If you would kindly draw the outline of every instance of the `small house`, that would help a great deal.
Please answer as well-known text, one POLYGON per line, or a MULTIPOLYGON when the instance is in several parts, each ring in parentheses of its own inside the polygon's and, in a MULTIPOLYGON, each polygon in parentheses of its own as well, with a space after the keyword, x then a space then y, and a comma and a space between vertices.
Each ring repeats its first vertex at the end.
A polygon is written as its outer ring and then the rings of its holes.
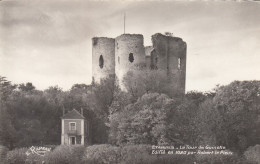
POLYGON ((70 111, 62 116, 61 119, 62 128, 61 137, 61 144, 64 145, 84 145, 85 129, 84 125, 85 123, 85 119, 83 115, 83 113, 82 109, 80 114, 77 110, 73 109, 74 110, 70 111))

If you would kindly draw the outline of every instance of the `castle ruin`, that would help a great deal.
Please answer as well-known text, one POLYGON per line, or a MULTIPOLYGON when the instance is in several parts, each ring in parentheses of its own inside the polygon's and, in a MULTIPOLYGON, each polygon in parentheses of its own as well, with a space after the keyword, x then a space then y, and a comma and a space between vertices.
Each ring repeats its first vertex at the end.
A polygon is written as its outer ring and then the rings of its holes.
POLYGON ((169 80, 173 87, 173 92, 178 92, 185 95, 186 62, 186 52, 187 46, 185 42, 180 38, 157 33, 152 36, 152 46, 144 47, 144 42, 143 35, 139 34, 123 34, 115 38, 97 37, 92 38, 92 77, 95 82, 100 83, 100 80, 111 76, 113 77, 117 77, 120 87, 124 88, 123 84, 122 82, 125 74, 129 71, 135 70, 135 67, 142 65, 147 69, 158 69, 162 70, 168 76, 169 80))

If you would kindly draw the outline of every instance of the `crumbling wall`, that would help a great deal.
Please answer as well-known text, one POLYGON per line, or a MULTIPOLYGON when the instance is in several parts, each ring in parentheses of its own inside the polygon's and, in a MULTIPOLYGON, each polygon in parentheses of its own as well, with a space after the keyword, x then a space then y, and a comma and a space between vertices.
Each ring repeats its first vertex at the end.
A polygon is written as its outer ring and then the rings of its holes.
POLYGON ((173 94, 185 94, 186 68, 186 50, 187 46, 185 42, 180 38, 176 37, 168 36, 157 33, 152 36, 152 40, 153 46, 144 47, 143 42, 143 36, 139 34, 123 34, 114 39, 110 38, 101 37, 92 39, 93 46, 92 55, 92 75, 95 81, 99 83, 102 78, 105 78, 111 75, 116 75, 120 86, 124 90, 123 81, 124 77, 128 71, 137 71, 144 68, 151 69, 158 69, 162 70, 169 78, 169 88, 171 88, 173 94))
POLYGON ((146 67, 147 69, 151 69, 151 64, 152 63, 151 59, 152 61, 151 56, 151 52, 153 51, 153 47, 151 46, 146 46, 145 49, 145 54, 146 60, 145 58, 146 62, 146 67))
POLYGON ((186 70, 186 50, 187 46, 185 42, 180 38, 177 37, 167 36, 157 33, 152 36, 152 41, 154 50, 151 53, 151 64, 152 68, 157 69, 165 70, 165 72, 169 78, 169 84, 172 89, 173 94, 185 94, 185 90, 186 70))
POLYGON ((185 93, 186 74, 186 50, 187 46, 185 42, 180 38, 175 37, 171 37, 170 36, 168 46, 169 44, 168 57, 168 76, 170 77, 171 81, 171 83, 176 84, 174 86, 177 91, 183 94, 185 93))
POLYGON ((115 66, 115 70, 118 81, 121 88, 124 89, 123 82, 124 75, 129 71, 134 70, 136 71, 145 67, 145 52, 143 42, 143 36, 139 34, 122 34, 115 39, 115 66))
POLYGON ((101 37, 94 37, 96 38, 92 38, 92 76, 94 81, 98 83, 100 83, 100 80, 104 78, 106 78, 110 76, 114 76, 115 74, 115 39, 111 38, 101 37))

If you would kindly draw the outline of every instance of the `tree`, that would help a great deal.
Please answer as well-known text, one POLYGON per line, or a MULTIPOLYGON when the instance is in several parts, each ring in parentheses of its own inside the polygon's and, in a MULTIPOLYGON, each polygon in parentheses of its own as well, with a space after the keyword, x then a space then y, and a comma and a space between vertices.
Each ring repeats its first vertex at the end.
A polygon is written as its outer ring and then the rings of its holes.
POLYGON ((98 144, 107 143, 108 141, 108 128, 106 125, 107 121, 108 123, 109 108, 113 101, 114 97, 114 90, 117 89, 114 82, 114 77, 109 77, 105 79, 104 79, 99 83, 94 83, 88 91, 85 98, 86 98, 86 102, 89 108, 92 113, 89 118, 89 122, 91 122, 91 139, 93 144, 98 144))
POLYGON ((135 101, 140 97, 145 94, 150 93, 163 93, 169 96, 173 97, 173 92, 166 73, 164 71, 160 70, 151 70, 141 69, 143 70, 134 71, 130 71, 124 76, 123 83, 126 88, 127 92, 132 96, 132 100, 135 101))
POLYGON ((259 137, 260 132, 259 130, 260 122, 259 118, 260 114, 260 81, 235 81, 230 84, 226 86, 219 86, 216 90, 216 96, 212 100, 204 102, 201 106, 198 118, 197 124, 201 125, 200 127, 204 135, 205 136, 201 138, 211 138, 211 143, 218 145, 223 145, 234 151, 242 152, 249 146, 254 145, 260 142, 259 137), (207 136, 206 134, 211 134, 211 136, 207 136))
POLYGON ((118 112, 111 114, 110 119, 110 140, 112 143, 120 145, 125 143, 144 144, 165 144, 170 143, 167 137, 167 115, 172 109, 172 108, 176 102, 172 99, 170 99, 167 95, 163 94, 155 93, 150 93, 144 95, 135 102, 128 105, 125 108, 118 112))
POLYGON ((92 125, 90 130, 93 135, 87 138, 91 138, 89 142, 93 141, 93 143, 107 143, 107 132, 108 128, 105 124, 108 119, 108 109, 112 102, 113 98, 114 81, 111 79, 104 80, 101 84, 97 84, 90 86, 83 84, 74 84, 70 90, 65 92, 57 86, 52 86, 43 91, 36 90, 32 83, 20 84, 18 89, 3 77, 0 77, 0 106, 1 104, 0 113, 0 140, 2 144, 10 148, 25 146, 48 144, 60 144, 61 122, 60 118, 64 110, 66 112, 75 108, 75 109, 79 111, 83 108, 83 114, 88 121, 92 125))
POLYGON ((10 81, 7 81, 5 77, 0 76, 0 144, 6 146, 11 149, 14 147, 15 133, 16 133, 14 129, 13 125, 10 119, 11 116, 9 115, 8 110, 8 103, 10 103, 12 94, 14 89, 16 88, 16 85, 12 85, 10 81))
POLYGON ((117 86, 115 86, 114 77, 108 77, 108 78, 101 80, 100 84, 94 84, 90 93, 88 97, 90 107, 99 119, 104 120, 102 121, 107 122, 108 120, 107 118, 109 114, 109 106, 112 104, 114 96, 114 90, 118 89, 117 88, 117 86))
POLYGON ((25 84, 20 84, 18 88, 22 91, 27 91, 25 92, 31 91, 35 89, 35 86, 31 85, 33 84, 29 82, 25 84))
POLYGON ((71 89, 72 90, 79 89, 89 91, 87 90, 91 89, 92 86, 91 85, 81 84, 74 84, 71 89))
POLYGON ((5 80, 4 81, 2 77, 0 89, 1 99, 0 132, 0 136, 2 143, 11 149, 15 147, 22 146, 27 146, 45 144, 60 144, 60 121, 61 111, 56 104, 56 97, 58 97, 53 94, 62 91, 57 91, 57 88, 53 89, 53 88, 45 92, 39 91, 34 89, 33 85, 30 82, 25 85, 21 84, 19 90, 15 89, 15 86, 5 80))

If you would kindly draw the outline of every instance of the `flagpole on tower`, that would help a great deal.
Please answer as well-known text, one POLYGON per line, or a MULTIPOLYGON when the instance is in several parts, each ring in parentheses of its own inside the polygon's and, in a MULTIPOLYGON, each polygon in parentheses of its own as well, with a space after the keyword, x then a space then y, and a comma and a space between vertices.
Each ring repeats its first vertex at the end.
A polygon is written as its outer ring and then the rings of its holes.
POLYGON ((125 21, 126 15, 124 11, 124 13, 124 35, 125 33, 125 21))

